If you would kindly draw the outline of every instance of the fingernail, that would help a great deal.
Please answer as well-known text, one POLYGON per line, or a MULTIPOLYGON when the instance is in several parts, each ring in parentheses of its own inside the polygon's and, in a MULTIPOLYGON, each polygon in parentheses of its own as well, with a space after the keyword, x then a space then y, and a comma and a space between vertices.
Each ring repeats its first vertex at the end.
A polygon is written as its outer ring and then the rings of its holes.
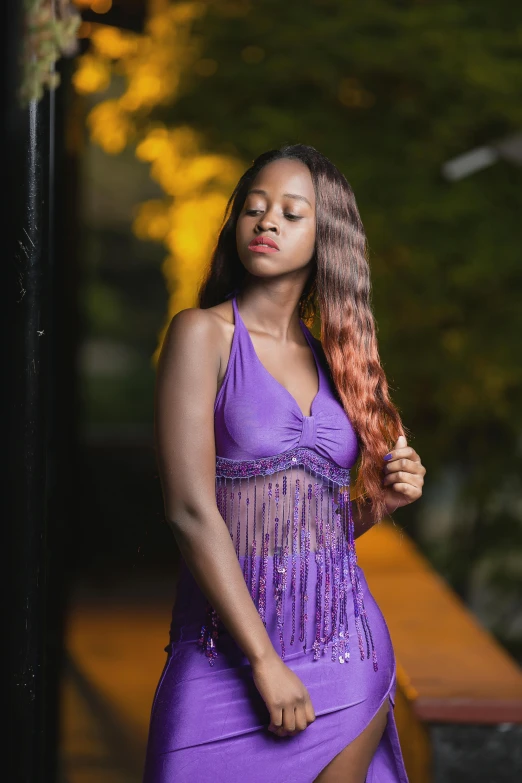
POLYGON ((391 454, 393 453, 388 453, 388 454, 384 456, 384 460, 387 461, 391 460, 393 455, 391 454))

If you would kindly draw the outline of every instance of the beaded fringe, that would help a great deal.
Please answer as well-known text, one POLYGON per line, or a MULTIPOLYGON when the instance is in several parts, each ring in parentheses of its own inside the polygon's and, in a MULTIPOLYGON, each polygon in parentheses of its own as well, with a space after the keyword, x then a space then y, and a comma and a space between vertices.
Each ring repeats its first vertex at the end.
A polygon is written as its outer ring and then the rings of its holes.
MULTIPOLYGON (((315 633, 311 651, 314 661, 330 652, 331 660, 343 663, 350 661, 350 635, 348 625, 348 602, 350 591, 353 599, 355 632, 360 660, 371 659, 377 672, 378 664, 358 573, 354 537, 354 526, 350 496, 350 472, 337 466, 308 449, 297 448, 271 458, 246 461, 233 461, 218 457, 216 463, 216 497, 218 508, 230 533, 237 557, 243 559, 243 576, 262 620, 266 626, 267 593, 275 604, 281 659, 285 659, 284 609, 287 599, 291 602, 290 646, 294 645, 297 639, 307 654, 306 633, 308 621, 310 556, 314 555, 317 574, 315 589, 315 633), (273 584, 267 585, 269 556, 273 557, 273 584), (296 586, 299 559, 299 592, 296 586), (312 551, 312 535, 315 543, 312 551)), ((216 657, 219 634, 219 617, 208 601, 206 615, 198 641, 212 666, 216 657)))

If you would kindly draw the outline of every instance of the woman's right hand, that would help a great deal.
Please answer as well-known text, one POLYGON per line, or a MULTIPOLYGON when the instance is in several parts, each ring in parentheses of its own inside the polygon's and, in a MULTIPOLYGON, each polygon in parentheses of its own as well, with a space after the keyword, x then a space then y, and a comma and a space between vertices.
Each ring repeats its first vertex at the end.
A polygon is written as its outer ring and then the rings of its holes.
POLYGON ((275 651, 268 658, 252 665, 252 669, 254 682, 269 711, 270 717, 270 723, 268 729, 278 736, 293 736, 304 730, 311 723, 315 720, 315 714, 308 690, 299 678, 282 660, 275 651))

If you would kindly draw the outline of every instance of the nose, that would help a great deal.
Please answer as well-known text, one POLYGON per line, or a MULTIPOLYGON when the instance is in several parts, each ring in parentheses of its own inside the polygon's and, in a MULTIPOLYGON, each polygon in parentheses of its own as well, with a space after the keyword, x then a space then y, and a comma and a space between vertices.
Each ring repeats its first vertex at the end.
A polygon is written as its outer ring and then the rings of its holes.
POLYGON ((271 212, 267 210, 259 219, 256 225, 256 230, 260 233, 266 232, 270 231, 276 234, 279 234, 279 224, 274 216, 271 212))

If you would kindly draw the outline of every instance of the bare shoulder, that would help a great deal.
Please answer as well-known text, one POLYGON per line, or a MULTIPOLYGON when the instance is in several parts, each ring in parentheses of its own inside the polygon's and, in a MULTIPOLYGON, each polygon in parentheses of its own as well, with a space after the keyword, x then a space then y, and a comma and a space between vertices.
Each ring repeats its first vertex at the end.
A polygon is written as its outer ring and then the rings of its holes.
POLYGON ((229 335, 233 332, 234 322, 233 307, 231 301, 226 301, 215 306, 209 308, 202 312, 208 313, 211 317, 215 319, 215 323, 223 330, 225 334, 229 335))
POLYGON ((168 332, 176 336, 182 336, 190 341, 194 340, 198 341, 222 335, 227 336, 233 331, 233 310, 230 302, 225 302, 207 309, 189 308, 178 312, 172 319, 168 328, 168 332))
POLYGON ((171 320, 166 333, 161 353, 163 361, 167 356, 190 354, 219 362, 223 353, 231 342, 233 330, 233 319, 232 306, 228 301, 215 307, 206 309, 194 308, 188 308, 177 313, 171 320))

